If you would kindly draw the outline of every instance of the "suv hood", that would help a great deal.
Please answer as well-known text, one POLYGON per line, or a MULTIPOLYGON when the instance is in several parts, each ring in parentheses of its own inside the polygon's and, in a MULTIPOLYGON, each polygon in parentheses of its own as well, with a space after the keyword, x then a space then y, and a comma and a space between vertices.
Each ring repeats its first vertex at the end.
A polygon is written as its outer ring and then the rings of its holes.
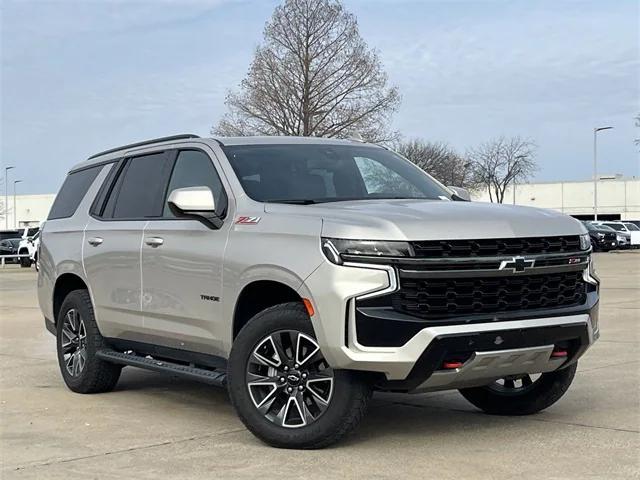
POLYGON ((382 240, 420 240, 506 238, 566 235, 576 235, 586 233, 585 227, 577 220, 556 211, 527 207, 476 202, 460 202, 436 200, 365 200, 361 201, 333 202, 311 205, 265 204, 265 212, 273 213, 323 217, 322 237, 382 240))

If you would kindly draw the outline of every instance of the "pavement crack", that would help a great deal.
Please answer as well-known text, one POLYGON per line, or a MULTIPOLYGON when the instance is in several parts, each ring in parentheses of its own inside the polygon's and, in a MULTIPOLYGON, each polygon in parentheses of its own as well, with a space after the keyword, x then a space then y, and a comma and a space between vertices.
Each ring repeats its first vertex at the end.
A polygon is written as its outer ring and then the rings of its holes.
POLYGON ((640 359, 635 361, 620 362, 613 364, 604 365, 602 366, 589 368, 585 369, 581 369, 577 371, 577 374, 585 373, 601 369, 620 366, 623 365, 627 365, 640 363, 640 359))
POLYGON ((209 434, 191 436, 189 437, 171 440, 144 445, 131 447, 99 453, 83 456, 60 459, 56 459, 43 462, 37 462, 25 465, 14 467, 13 471, 18 471, 45 466, 69 463, 84 460, 118 454, 127 453, 181 443, 226 435, 246 431, 246 428, 237 428, 239 429, 228 430, 221 432, 209 434))
MULTIPOLYGON (((525 417, 527 420, 548 423, 567 425, 592 429, 616 431, 630 433, 640 433, 640 430, 627 429, 614 427, 608 427, 584 424, 575 422, 568 422, 564 421, 535 418, 530 415, 525 417)), ((466 414, 478 415, 480 412, 466 410, 455 408, 450 408, 435 406, 430 406, 420 405, 402 402, 393 402, 393 404, 424 409, 434 409, 451 411, 466 414)))

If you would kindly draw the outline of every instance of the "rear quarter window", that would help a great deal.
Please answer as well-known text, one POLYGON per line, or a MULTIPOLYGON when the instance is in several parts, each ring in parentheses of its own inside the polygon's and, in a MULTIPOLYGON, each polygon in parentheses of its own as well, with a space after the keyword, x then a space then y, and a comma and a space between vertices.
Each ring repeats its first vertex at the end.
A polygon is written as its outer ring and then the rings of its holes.
POLYGON ((70 173, 66 178, 57 196, 56 197, 49 213, 48 220, 68 218, 74 215, 80 203, 103 166, 98 166, 70 173))

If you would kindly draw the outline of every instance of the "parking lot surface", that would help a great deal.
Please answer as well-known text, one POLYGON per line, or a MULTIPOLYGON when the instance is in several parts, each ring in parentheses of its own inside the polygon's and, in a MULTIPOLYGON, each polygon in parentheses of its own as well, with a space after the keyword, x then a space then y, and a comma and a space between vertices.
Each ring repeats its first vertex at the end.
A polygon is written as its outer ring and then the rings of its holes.
POLYGON ((494 417, 479 412, 454 391, 422 395, 375 394, 368 416, 354 435, 330 449, 315 451, 278 450, 265 446, 250 434, 237 419, 223 390, 131 368, 125 369, 115 392, 82 396, 65 389, 56 363, 54 338, 46 330, 36 301, 35 271, 8 267, 0 271, 0 414, 1 426, 0 449, 3 479, 111 479, 308 478, 337 479, 358 478, 507 479, 640 478, 640 252, 596 254, 596 265, 603 284, 601 295, 601 338, 581 361, 574 384, 562 400, 541 414, 525 417, 494 417))

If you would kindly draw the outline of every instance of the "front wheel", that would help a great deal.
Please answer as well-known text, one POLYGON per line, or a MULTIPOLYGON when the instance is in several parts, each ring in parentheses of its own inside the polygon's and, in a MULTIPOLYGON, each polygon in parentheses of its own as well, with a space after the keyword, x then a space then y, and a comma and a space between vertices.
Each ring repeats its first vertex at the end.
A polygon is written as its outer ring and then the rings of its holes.
POLYGON ((575 375, 577 362, 570 366, 556 371, 534 375, 527 374, 510 376, 499 380, 487 386, 461 389, 460 393, 472 404, 487 413, 497 415, 529 415, 545 409, 557 402, 566 392, 571 384, 575 375))
POLYGON ((333 444, 356 427, 363 417, 371 394, 371 386, 362 376, 350 371, 332 369, 324 358, 317 343, 309 317, 303 305, 295 302, 275 306, 258 313, 240 332, 234 342, 229 359, 228 378, 229 394, 233 405, 244 424, 252 433, 265 442, 275 447, 309 449, 320 448, 333 444))

